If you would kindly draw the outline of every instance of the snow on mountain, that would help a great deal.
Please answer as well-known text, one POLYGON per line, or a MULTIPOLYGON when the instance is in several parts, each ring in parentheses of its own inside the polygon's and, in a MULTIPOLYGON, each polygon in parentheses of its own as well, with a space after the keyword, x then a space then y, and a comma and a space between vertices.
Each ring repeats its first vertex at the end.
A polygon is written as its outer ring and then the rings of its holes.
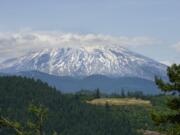
POLYGON ((96 74, 105 75, 111 77, 124 77, 122 76, 131 77, 137 77, 147 79, 153 79, 155 75, 158 75, 164 77, 166 76, 166 66, 146 57, 133 52, 121 47, 86 46, 77 48, 73 47, 69 48, 63 47, 65 48, 46 49, 32 53, 26 55, 18 58, 10 59, 5 61, 0 64, 0 71, 8 72, 12 72, 29 71, 35 70, 58 76, 68 76, 79 77, 88 76, 96 74))

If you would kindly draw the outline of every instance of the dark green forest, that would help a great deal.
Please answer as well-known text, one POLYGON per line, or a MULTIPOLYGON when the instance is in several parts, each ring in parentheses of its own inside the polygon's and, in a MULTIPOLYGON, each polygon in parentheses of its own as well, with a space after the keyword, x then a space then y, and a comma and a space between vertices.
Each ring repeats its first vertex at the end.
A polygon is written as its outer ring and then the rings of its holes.
MULTIPOLYGON (((146 108, 142 106, 96 106, 88 104, 84 102, 86 99, 90 99, 99 97, 99 91, 94 94, 90 92, 79 92, 75 94, 64 94, 54 88, 51 87, 47 84, 39 80, 29 79, 23 77, 19 77, 13 76, 11 77, 0 77, 0 116, 7 118, 14 121, 18 121, 25 124, 28 119, 29 113, 27 109, 30 104, 41 105, 48 109, 48 114, 47 119, 44 124, 43 130, 50 135, 55 131, 61 135, 120 135, 136 135, 140 133, 136 132, 140 129, 145 129, 154 130, 156 129, 150 115, 151 108, 146 108)), ((152 105, 159 106, 157 105, 164 106, 164 96, 144 96, 140 93, 141 97, 152 101, 152 105)), ((0 135, 11 135, 15 134, 13 130, 5 128, 0 128, 0 135)), ((123 92, 123 97, 125 96, 123 92)), ((132 96, 132 92, 130 95, 132 96)), ((118 97, 122 98, 121 96, 118 97)))

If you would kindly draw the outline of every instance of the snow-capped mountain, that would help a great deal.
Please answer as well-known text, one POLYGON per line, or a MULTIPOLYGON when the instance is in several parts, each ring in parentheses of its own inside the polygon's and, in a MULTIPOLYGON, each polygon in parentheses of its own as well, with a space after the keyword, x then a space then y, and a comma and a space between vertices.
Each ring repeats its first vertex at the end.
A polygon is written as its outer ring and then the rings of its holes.
POLYGON ((167 76, 166 75, 166 66, 146 57, 133 52, 121 47, 103 47, 87 46, 85 47, 81 47, 77 48, 73 47, 69 48, 64 48, 46 49, 28 54, 24 56, 18 58, 10 59, 5 61, 0 64, 0 71, 7 72, 11 72, 30 71, 35 70, 58 76, 67 76, 80 77, 94 75, 94 74, 105 75, 109 77, 137 77, 147 79, 153 79, 155 75, 163 77, 167 76))

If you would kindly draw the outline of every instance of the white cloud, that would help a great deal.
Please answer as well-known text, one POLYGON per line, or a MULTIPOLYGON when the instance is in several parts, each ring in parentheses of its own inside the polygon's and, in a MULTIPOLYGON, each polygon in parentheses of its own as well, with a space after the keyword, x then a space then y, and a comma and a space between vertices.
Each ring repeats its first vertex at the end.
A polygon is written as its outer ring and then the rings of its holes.
POLYGON ((162 61, 159 62, 168 66, 171 66, 174 62, 167 60, 164 60, 162 61))
POLYGON ((178 42, 174 45, 172 47, 176 49, 176 51, 180 52, 180 41, 178 42))
POLYGON ((128 48, 132 48, 142 46, 157 44, 159 41, 155 39, 147 37, 115 37, 106 35, 98 34, 85 34, 87 35, 79 34, 67 33, 53 32, 23 31, 19 32, 1 32, 0 35, 0 60, 3 60, 11 57, 15 57, 20 56, 30 51, 32 51, 45 48, 66 47, 70 47, 91 46, 113 46, 111 45, 118 46, 122 46, 128 48))

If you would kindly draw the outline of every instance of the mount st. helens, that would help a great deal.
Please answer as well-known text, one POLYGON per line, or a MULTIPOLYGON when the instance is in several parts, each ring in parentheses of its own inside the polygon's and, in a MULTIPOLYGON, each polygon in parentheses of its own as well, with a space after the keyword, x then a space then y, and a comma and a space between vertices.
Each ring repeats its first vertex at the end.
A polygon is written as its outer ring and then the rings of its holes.
POLYGON ((46 49, 32 53, 26 55, 21 57, 7 60, 0 64, 0 71, 4 74, 17 75, 24 76, 32 78, 39 79, 48 83, 49 85, 54 86, 58 89, 64 92, 73 92, 78 91, 82 89, 86 89, 93 90, 99 88, 104 92, 110 93, 118 91, 123 89, 130 91, 141 91, 148 94, 155 94, 160 92, 153 81, 155 75, 163 77, 166 77, 166 66, 151 59, 138 54, 128 50, 121 47, 86 47, 88 46, 76 48, 74 47, 68 48, 46 49))
POLYGON ((46 49, 32 53, 26 55, 22 57, 7 60, 0 64, 0 71, 9 72, 34 71, 34 70, 54 75, 59 76, 84 77, 92 75, 104 75, 110 77, 135 77, 152 80, 154 77, 156 75, 164 77, 166 70, 166 66, 146 57, 143 56, 130 51, 121 47, 96 47, 91 47, 67 48, 50 49, 46 49))

